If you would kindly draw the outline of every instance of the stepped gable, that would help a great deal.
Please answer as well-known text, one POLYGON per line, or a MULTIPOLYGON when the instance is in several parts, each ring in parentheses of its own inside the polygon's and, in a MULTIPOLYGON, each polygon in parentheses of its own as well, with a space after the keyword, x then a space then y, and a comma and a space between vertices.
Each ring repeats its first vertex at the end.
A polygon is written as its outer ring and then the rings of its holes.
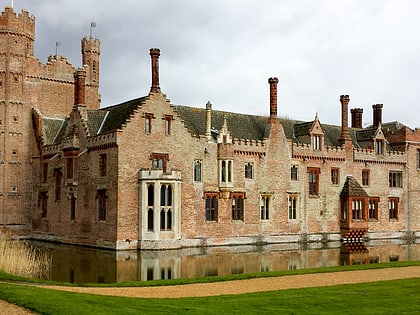
POLYGON ((341 197, 370 197, 353 176, 349 175, 347 177, 341 193, 341 197))
POLYGON ((44 145, 52 145, 60 143, 60 142, 64 135, 68 124, 68 119, 64 119, 52 118, 45 117, 42 119, 43 125, 42 123, 43 129, 43 137, 44 145))
MULTIPOLYGON (((224 120, 226 118, 227 125, 232 138, 241 139, 245 139, 263 141, 267 136, 267 127, 268 117, 264 116, 260 116, 212 110, 211 113, 211 123, 213 128, 217 130, 221 130, 223 126, 224 120)), ((183 120, 186 127, 188 128, 192 135, 196 136, 205 135, 206 129, 206 110, 199 108, 180 105, 173 105, 172 107, 183 120)))
POLYGON ((90 113, 90 117, 96 117, 93 119, 97 119, 101 117, 106 120, 104 121, 102 120, 98 127, 98 121, 95 122, 97 128, 100 134, 101 134, 117 130, 122 128, 122 127, 128 120, 135 110, 140 107, 142 102, 147 98, 145 97, 140 98, 134 99, 120 104, 108 107, 98 110, 99 112, 95 114, 92 112, 90 113), (103 127, 99 130, 100 124, 103 127))

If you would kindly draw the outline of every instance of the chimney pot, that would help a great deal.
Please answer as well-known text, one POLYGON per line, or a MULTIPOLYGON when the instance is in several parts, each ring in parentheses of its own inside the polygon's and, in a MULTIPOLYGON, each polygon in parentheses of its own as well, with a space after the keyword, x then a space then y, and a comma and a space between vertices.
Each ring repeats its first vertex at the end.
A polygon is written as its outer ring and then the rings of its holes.
POLYGON ((351 110, 351 127, 354 128, 359 128, 359 129, 363 128, 363 124, 362 119, 363 109, 361 108, 354 108, 352 109, 351 110))
POLYGON ((159 79, 159 63, 160 49, 156 48, 151 48, 150 51, 151 60, 152 74, 152 84, 150 92, 154 93, 158 93, 162 90, 160 90, 159 79))
POLYGON ((340 98, 342 119, 342 123, 341 134, 338 142, 340 145, 344 144, 346 140, 350 140, 350 138, 348 130, 348 104, 350 100, 349 95, 341 95, 340 98))
POLYGON ((373 126, 378 128, 379 124, 382 124, 382 112, 383 104, 374 104, 373 106, 372 104, 373 112, 373 126))
POLYGON ((86 73, 85 69, 81 68, 78 68, 74 74, 75 81, 74 84, 74 93, 75 91, 74 100, 74 105, 85 105, 85 91, 86 73))
POLYGON ((270 122, 274 122, 277 117, 277 85, 279 81, 277 77, 271 77, 268 80, 269 85, 270 83, 270 122))

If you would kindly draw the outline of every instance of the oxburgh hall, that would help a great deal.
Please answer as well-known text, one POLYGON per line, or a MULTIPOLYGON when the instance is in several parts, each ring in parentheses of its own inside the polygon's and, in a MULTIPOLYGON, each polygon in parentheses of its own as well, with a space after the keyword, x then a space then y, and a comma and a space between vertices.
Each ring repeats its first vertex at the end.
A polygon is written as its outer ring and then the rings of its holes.
POLYGON ((337 115, 341 115, 341 126, 323 124, 316 114, 312 122, 278 118, 277 91, 278 78, 268 78, 267 94, 269 98, 266 116, 249 115, 216 110, 210 102, 197 107, 173 105, 162 92, 159 82, 159 49, 151 49, 151 89, 145 96, 108 107, 102 107, 99 93, 100 55, 100 40, 93 38, 83 38, 81 42, 82 68, 74 68, 65 57, 54 55, 44 64, 34 56, 35 20, 27 11, 16 14, 11 7, 6 7, 0 18, 0 225, 2 234, 10 233, 35 239, 116 249, 160 249, 201 246, 287 242, 325 242, 343 239, 408 238, 420 237, 420 131, 411 129, 400 122, 382 122, 383 104, 372 105, 373 124, 363 129, 363 109, 357 108, 349 109, 350 99, 348 95, 337 96, 337 115))

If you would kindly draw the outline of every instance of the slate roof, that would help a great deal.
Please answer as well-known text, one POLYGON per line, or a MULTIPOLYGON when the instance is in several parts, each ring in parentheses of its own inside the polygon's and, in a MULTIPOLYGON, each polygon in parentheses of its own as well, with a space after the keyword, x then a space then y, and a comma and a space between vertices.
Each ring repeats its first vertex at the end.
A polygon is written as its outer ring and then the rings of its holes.
POLYGON ((51 145, 59 143, 64 135, 68 123, 67 119, 48 118, 44 118, 42 119, 43 129, 43 136, 44 144, 47 145, 51 145))
MULTIPOLYGON (((211 124, 214 129, 221 130, 226 117, 227 126, 232 138, 256 140, 263 140, 268 137, 268 132, 267 128, 268 116, 260 116, 234 113, 222 111, 212 110, 211 117, 211 124)), ((173 108, 183 120, 185 125, 193 135, 197 136, 200 135, 204 135, 206 131, 206 110, 201 108, 191 107, 179 105, 174 105, 173 108)))
POLYGON ((346 181, 344 185, 341 193, 341 197, 370 197, 353 176, 347 176, 346 181))
POLYGON ((140 107, 141 104, 145 97, 134 99, 120 104, 100 109, 98 111, 103 113, 97 113, 98 116, 102 116, 105 120, 99 133, 104 133, 116 130, 121 129, 124 124, 128 121, 129 117, 133 114, 136 109, 140 107))
MULTIPOLYGON (((225 119, 232 138, 262 141, 269 137, 270 127, 268 123, 268 116, 262 116, 229 112, 216 110, 212 110, 212 126, 214 129, 213 136, 217 135, 217 131, 221 130, 225 119)), ((131 115, 139 108, 146 97, 141 97, 120 104, 107 107, 96 110, 87 110, 87 126, 91 136, 102 134, 121 129, 128 121, 131 115)), ((183 121, 187 129, 195 136, 205 135, 206 129, 206 109, 181 105, 171 105, 172 108, 183 121)), ((305 144, 310 144, 310 138, 309 131, 314 121, 305 122, 286 118, 278 118, 283 127, 286 137, 296 143, 305 144)), ((68 123, 68 119, 63 119, 43 118, 44 133, 45 135, 44 144, 49 145, 59 143, 65 134, 68 123)), ((354 147, 361 147, 365 145, 362 143, 371 140, 376 131, 376 128, 359 129, 349 128, 349 133, 352 139, 354 147)), ((341 126, 321 124, 324 134, 324 145, 333 147, 339 145, 338 142, 341 132, 341 126)), ((400 123, 395 122, 382 125, 389 130, 397 130, 402 127, 400 123)))

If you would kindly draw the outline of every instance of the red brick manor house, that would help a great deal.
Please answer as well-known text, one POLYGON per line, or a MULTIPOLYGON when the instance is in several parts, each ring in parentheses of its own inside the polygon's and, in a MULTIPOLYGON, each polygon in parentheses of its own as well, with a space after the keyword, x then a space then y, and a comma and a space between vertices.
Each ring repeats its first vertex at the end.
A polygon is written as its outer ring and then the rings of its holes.
POLYGON ((0 233, 10 233, 36 239, 116 249, 153 249, 259 243, 336 241, 345 238, 420 238, 420 132, 397 122, 382 122, 382 104, 373 105, 373 125, 362 128, 363 109, 359 108, 349 109, 350 96, 342 95, 337 102, 337 114, 341 115, 341 126, 323 124, 316 115, 313 122, 279 118, 277 114, 277 78, 270 78, 268 88, 270 99, 265 117, 214 110, 210 102, 200 108, 172 104, 162 92, 159 83, 159 49, 150 49, 152 76, 151 90, 145 96, 108 107, 100 107, 99 82, 100 60, 100 40, 84 37, 81 42, 82 68, 75 68, 62 56, 50 56, 45 65, 34 56, 35 20, 26 10, 17 15, 11 7, 6 7, 0 18, 0 233))

